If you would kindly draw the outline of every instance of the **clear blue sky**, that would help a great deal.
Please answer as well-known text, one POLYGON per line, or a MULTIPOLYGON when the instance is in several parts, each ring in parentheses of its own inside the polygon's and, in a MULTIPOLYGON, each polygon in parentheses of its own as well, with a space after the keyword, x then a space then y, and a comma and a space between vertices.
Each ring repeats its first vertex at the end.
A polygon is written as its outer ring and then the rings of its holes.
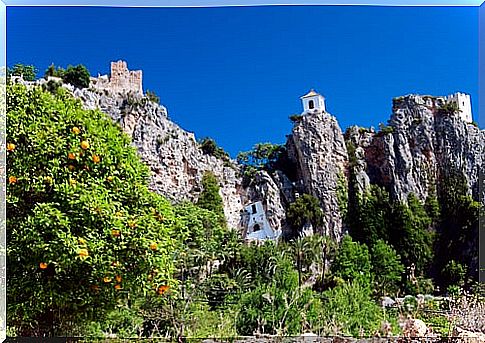
POLYGON ((143 69, 144 88, 154 90, 168 109, 170 117, 183 128, 195 132, 198 138, 211 136, 234 157, 239 151, 248 150, 257 142, 283 143, 292 128, 288 115, 301 112, 300 97, 312 87, 326 96, 327 110, 337 117, 343 130, 353 124, 376 127, 389 118, 393 97, 413 93, 436 95, 445 95, 458 91, 471 94, 475 120, 478 116, 478 7, 396 7, 334 6, 264 6, 260 7, 199 8, 74 8, 7 7, 7 63, 35 64, 43 72, 51 62, 61 66, 81 63, 86 65, 92 74, 109 73, 109 61, 125 59, 130 69, 143 69))

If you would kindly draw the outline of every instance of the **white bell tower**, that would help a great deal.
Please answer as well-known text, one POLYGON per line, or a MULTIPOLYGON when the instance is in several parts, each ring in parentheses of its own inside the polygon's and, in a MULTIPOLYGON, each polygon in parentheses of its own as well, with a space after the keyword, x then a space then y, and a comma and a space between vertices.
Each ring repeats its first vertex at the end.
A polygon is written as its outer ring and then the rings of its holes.
POLYGON ((325 98, 314 90, 313 89, 305 95, 300 98, 302 100, 303 110, 303 114, 310 113, 317 111, 325 112, 326 111, 325 106, 325 98))

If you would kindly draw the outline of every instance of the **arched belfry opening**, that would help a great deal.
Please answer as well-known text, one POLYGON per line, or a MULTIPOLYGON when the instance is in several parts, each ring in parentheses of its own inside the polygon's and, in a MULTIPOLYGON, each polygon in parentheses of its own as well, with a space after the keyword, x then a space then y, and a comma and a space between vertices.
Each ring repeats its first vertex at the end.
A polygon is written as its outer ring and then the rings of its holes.
POLYGON ((309 109, 314 109, 315 105, 314 104, 314 100, 310 100, 309 103, 309 109))

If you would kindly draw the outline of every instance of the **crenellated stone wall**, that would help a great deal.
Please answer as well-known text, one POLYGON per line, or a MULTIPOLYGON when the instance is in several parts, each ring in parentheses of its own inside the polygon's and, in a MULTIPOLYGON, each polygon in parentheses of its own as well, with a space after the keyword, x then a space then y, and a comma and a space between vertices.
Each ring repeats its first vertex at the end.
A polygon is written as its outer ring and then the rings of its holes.
POLYGON ((99 75, 97 78, 91 77, 90 87, 99 90, 108 90, 115 93, 134 93, 138 95, 143 95, 142 76, 142 70, 128 70, 127 62, 120 60, 115 62, 111 62, 111 74, 109 77, 106 75, 99 75))

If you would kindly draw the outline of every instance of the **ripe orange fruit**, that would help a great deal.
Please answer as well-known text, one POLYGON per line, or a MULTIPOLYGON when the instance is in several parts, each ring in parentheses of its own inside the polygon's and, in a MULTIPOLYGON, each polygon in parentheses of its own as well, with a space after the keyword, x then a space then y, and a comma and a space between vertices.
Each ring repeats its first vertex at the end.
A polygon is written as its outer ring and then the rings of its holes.
POLYGON ((87 150, 89 147, 89 143, 86 141, 82 141, 80 146, 82 146, 80 147, 84 150, 87 150))
POLYGON ((68 159, 73 160, 77 159, 76 158, 75 154, 70 152, 69 154, 68 152, 68 159))
POLYGON ((116 275, 115 278, 116 282, 120 283, 122 279, 121 275, 116 275))
POLYGON ((8 143, 7 146, 7 151, 14 151, 16 146, 14 143, 8 143))
POLYGON ((74 127, 73 126, 72 131, 74 134, 79 134, 80 133, 80 129, 78 127, 74 127))
POLYGON ((121 285, 119 284, 117 284, 113 287, 117 290, 120 290, 121 289, 121 285))
POLYGON ((112 232, 111 232, 113 237, 119 237, 120 235, 120 230, 114 229, 113 228, 112 232))
POLYGON ((94 291, 99 291, 100 287, 97 285, 91 285, 91 289, 94 291))
POLYGON ((48 265, 47 263, 41 262, 39 265, 40 269, 47 269, 48 265))
POLYGON ((93 154, 92 159, 94 163, 99 163, 100 161, 100 157, 98 155, 94 155, 93 154))
POLYGON ((14 176, 10 176, 9 179, 8 178, 10 184, 14 184, 17 183, 17 178, 14 176))
POLYGON ((86 249, 80 249, 78 252, 79 256, 82 257, 88 257, 89 255, 88 250, 86 249))
POLYGON ((112 279, 109 277, 104 277, 103 279, 104 283, 110 283, 112 279))
POLYGON ((150 249, 154 251, 158 249, 158 247, 157 243, 153 242, 150 244, 150 249))
POLYGON ((158 294, 161 295, 165 293, 169 288, 169 286, 165 285, 163 285, 159 287, 158 290, 158 294))

